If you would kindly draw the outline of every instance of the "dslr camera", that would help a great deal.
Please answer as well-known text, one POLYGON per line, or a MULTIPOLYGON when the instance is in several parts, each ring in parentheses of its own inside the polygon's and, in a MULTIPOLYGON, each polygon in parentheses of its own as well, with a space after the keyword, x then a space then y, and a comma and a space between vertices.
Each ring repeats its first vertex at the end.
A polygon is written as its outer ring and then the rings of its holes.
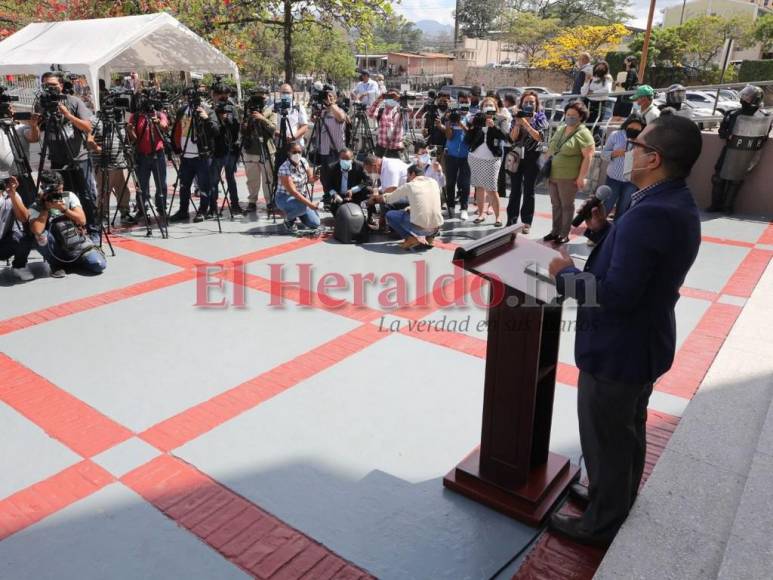
POLYGON ((267 88, 260 87, 255 89, 250 89, 247 93, 247 98, 245 104, 245 108, 248 114, 254 112, 258 112, 262 113, 267 102, 266 100, 266 96, 269 92, 267 88))
POLYGON ((117 87, 111 89, 102 99, 101 107, 104 112, 114 110, 129 111, 132 107, 133 91, 123 88, 117 87))
POLYGON ((59 184, 50 184, 43 187, 41 191, 41 201, 44 203, 53 203, 62 201, 64 196, 64 192, 59 191, 59 184))
POLYGON ((154 87, 152 88, 144 89, 135 95, 132 110, 133 113, 151 114, 156 111, 161 111, 169 106, 169 94, 154 87))
POLYGON ((525 111, 521 109, 519 109, 516 113, 516 118, 531 118, 535 115, 533 111, 525 111))
POLYGON ((56 114, 59 110, 59 104, 67 101, 67 94, 58 92, 55 87, 44 85, 37 96, 37 102, 43 114, 56 114))
POLYGON ((10 95, 6 94, 7 87, 0 85, 0 118, 6 118, 10 117, 10 103, 19 101, 19 97, 14 95, 10 95))

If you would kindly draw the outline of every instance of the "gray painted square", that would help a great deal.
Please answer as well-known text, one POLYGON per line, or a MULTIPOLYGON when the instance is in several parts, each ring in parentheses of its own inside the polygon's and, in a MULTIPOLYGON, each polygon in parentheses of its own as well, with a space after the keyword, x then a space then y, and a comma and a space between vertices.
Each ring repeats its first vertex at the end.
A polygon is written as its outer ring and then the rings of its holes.
POLYGON ((688 287, 715 292, 720 292, 748 253, 748 248, 721 245, 707 242, 702 242, 698 256, 687 276, 684 285, 688 287))
POLYGON ((476 579, 493 575, 536 531, 442 488, 441 478, 480 442, 483 361, 405 336, 393 335, 176 450, 176 454, 274 514, 381 578, 476 579))
POLYGON ((31 262, 37 254, 31 253, 30 269, 39 277, 34 280, 23 284, 13 281, 8 271, 0 273, 0 287, 11 283, 13 288, 0 290, 7 298, 0 301, 0 320, 37 311, 73 300, 88 297, 104 292, 123 288, 130 285, 179 271, 177 267, 116 247, 116 257, 108 256, 108 268, 99 276, 89 276, 70 274, 64 279, 56 279, 48 277, 48 269, 42 261, 31 262))
MULTIPOLYGON (((51 381, 131 429, 139 431, 240 384, 327 341, 356 327, 358 323, 317 309, 296 310, 295 305, 282 309, 268 307, 268 294, 247 289, 245 309, 204 309, 195 307, 196 289, 192 281, 117 303, 106 309, 97 309, 24 330, 0 339, 0 345, 8 354, 51 381), (57 353, 56 357, 39 356, 40 351, 57 353), (291 308, 294 323, 288 323, 291 308), (62 337, 77 337, 77 340, 62 340, 62 337), (104 333, 110 328, 109 341, 104 333)), ((231 284, 226 286, 226 296, 231 296, 231 284)))
POLYGON ((117 478, 122 477, 129 472, 141 466, 150 461, 160 454, 158 450, 138 438, 133 437, 93 457, 92 461, 106 470, 117 478))
POLYGON ((64 579, 91 580, 169 580, 173 579, 200 580, 224 580, 250 578, 243 572, 195 537, 159 512, 128 488, 115 483, 14 535, 0 543, 0 577, 15 580, 60 580, 64 579))
POLYGON ((755 221, 726 216, 707 219, 709 215, 706 215, 701 225, 702 235, 707 236, 755 243, 767 228, 768 223, 763 221, 755 221))
POLYGON ((80 461, 81 457, 49 436, 40 428, 4 403, 0 401, 0 473, 0 500, 17 492, 43 479, 47 478, 80 461))

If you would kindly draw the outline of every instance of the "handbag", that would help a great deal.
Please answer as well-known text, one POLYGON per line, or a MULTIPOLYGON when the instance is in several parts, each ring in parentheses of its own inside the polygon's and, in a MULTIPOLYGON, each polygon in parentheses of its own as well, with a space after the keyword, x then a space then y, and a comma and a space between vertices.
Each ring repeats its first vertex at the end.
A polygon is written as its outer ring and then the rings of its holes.
MULTIPOLYGON (((539 170, 537 181, 538 182, 549 179, 550 177, 552 166, 552 161, 553 155, 546 151, 538 159, 537 163, 539 170)), ((555 149, 557 154, 566 143, 574 134, 574 133, 561 142, 555 149)), ((565 130, 561 133, 563 138, 565 130)))
POLYGON ((512 173, 517 173, 519 165, 522 158, 522 148, 518 147, 515 147, 506 154, 504 162, 505 167, 505 171, 512 173))

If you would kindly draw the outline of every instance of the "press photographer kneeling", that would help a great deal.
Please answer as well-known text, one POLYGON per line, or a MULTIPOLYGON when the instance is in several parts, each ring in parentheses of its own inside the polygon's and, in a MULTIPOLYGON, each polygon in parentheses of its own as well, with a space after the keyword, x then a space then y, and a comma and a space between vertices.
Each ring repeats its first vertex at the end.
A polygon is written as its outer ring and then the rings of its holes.
POLYGON ((29 209, 30 230, 37 240, 39 249, 45 257, 47 253, 53 277, 64 277, 65 270, 78 269, 94 274, 100 274, 106 267, 106 260, 101 251, 85 233, 86 218, 80 201, 74 193, 64 191, 64 182, 61 174, 56 171, 43 171, 40 176, 41 190, 38 199, 29 209))
MULTIPOLYGON (((12 273, 19 281, 31 281, 35 276, 26 268, 28 255, 35 244, 34 238, 25 227, 29 217, 29 213, 18 191, 19 182, 16 177, 11 176, 0 181, 0 260, 6 260, 13 257, 12 266, 12 273)), ((46 257, 45 253, 41 253, 46 257)))

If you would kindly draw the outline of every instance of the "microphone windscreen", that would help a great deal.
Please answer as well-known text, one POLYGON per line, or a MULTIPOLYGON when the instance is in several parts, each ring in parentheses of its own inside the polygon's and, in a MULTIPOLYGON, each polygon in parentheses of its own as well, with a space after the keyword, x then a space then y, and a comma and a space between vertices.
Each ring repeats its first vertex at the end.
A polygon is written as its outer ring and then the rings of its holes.
POLYGON ((601 201, 606 200, 612 193, 612 189, 607 185, 601 185, 596 189, 595 197, 601 201))

